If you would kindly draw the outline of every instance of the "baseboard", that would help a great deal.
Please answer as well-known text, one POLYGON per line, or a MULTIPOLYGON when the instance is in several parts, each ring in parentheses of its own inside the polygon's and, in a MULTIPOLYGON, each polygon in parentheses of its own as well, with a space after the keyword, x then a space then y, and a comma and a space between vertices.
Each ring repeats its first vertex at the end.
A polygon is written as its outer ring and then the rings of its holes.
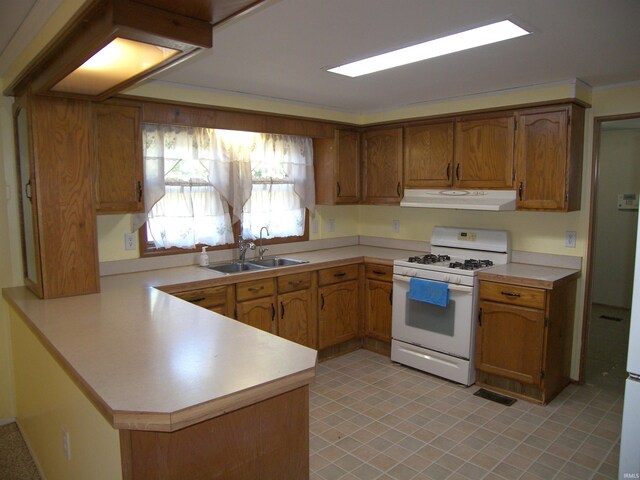
POLYGON ((12 423, 16 422, 16 419, 14 418, 10 418, 6 419, 0 419, 0 426, 3 426, 12 423))

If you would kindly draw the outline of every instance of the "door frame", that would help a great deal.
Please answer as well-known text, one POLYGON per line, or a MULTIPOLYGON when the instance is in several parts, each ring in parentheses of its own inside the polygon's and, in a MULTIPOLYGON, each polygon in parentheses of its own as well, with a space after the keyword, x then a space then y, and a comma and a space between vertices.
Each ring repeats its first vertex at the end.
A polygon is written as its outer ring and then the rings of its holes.
POLYGON ((585 383, 585 366, 588 346, 589 330, 589 321, 591 317, 592 275, 595 249, 594 243, 597 220, 596 215, 596 209, 598 178, 600 162, 600 143, 601 127, 604 122, 615 121, 640 119, 640 112, 624 114, 594 117, 593 131, 592 164, 590 181, 591 183, 589 203, 588 237, 587 242, 586 264, 585 273, 585 285, 583 311, 579 375, 579 384, 585 383))

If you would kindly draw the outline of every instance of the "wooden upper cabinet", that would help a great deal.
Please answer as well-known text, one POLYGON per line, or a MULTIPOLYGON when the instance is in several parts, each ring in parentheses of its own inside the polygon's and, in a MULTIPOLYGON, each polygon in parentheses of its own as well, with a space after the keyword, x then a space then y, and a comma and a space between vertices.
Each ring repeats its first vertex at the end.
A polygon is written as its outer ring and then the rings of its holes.
POLYGON ((508 189, 513 187, 513 175, 515 114, 511 112, 506 114, 461 118, 456 121, 455 136, 455 167, 452 173, 455 185, 462 188, 497 188, 508 189))
POLYGON ((360 200, 360 133, 354 130, 336 129, 334 138, 322 138, 314 139, 314 168, 316 188, 316 203, 322 205, 347 204, 357 204, 360 200))
POLYGON ((100 213, 130 213, 143 211, 143 179, 141 117, 141 108, 134 106, 103 104, 94 104, 92 113, 93 159, 96 211, 100 213))
POLYGON ((404 188, 412 188, 448 187, 452 185, 453 151, 453 143, 454 121, 406 127, 404 131, 404 188))
POLYGON ((584 124, 584 109, 576 105, 567 105, 559 107, 535 109, 519 112, 517 116, 517 126, 515 155, 517 199, 517 209, 570 211, 580 209, 582 158, 582 148, 584 124))
POLYGON ((23 219, 26 264, 25 273, 25 284, 42 298, 54 298, 99 292, 96 224, 93 206, 92 183, 89 158, 90 154, 90 110, 88 102, 80 100, 35 96, 17 100, 21 108, 16 111, 18 152, 22 164, 20 169, 23 213, 34 213, 34 217, 23 219), (26 109, 26 117, 21 115, 22 108, 26 109))
POLYGON ((402 197, 403 132, 401 127, 371 130, 364 133, 362 150, 363 160, 363 173, 364 182, 363 202, 373 204, 399 204, 402 197))

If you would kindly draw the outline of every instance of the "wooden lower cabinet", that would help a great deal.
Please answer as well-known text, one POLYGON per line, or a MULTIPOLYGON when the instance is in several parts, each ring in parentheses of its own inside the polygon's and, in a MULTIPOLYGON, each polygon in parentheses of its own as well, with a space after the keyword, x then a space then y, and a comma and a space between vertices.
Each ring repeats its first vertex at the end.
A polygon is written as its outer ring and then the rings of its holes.
POLYGON ((284 338, 317 350, 317 315, 316 311, 317 281, 317 275, 314 271, 277 277, 278 297, 278 335, 284 338))
POLYGON ((196 305, 226 316, 233 316, 234 312, 234 296, 233 287, 227 286, 212 287, 196 289, 180 292, 172 293, 177 297, 187 301, 196 305))
POLYGON ((522 285, 481 280, 478 325, 476 333, 476 356, 477 384, 500 393, 544 404, 557 395, 569 382, 576 281, 566 282, 550 288, 537 288, 522 285))
POLYGON ((318 271, 318 350, 357 338, 359 333, 360 304, 359 297, 359 268, 357 264, 324 269, 318 271))
POLYGON ((273 278, 252 281, 239 283, 236 286, 236 318, 237 320, 270 333, 277 334, 275 285, 273 278))
POLYGON ((365 336, 377 339, 383 342, 391 342, 392 291, 392 266, 372 264, 365 265, 365 331, 364 329, 365 336))
POLYGON ((204 480, 303 479, 309 479, 309 398, 308 385, 174 432, 157 432, 121 430, 120 434, 123 480, 167 480, 200 479, 204 480))

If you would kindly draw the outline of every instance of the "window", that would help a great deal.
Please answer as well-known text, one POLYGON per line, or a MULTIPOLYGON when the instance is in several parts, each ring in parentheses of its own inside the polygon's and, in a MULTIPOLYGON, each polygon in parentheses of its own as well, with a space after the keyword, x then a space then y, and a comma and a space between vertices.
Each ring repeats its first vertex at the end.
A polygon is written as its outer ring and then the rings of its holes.
MULTIPOLYGON (((311 138, 303 137, 199 128, 193 128, 146 124, 143 129, 145 173, 145 205, 149 213, 139 220, 148 222, 144 232, 151 251, 157 254, 172 248, 194 249, 202 245, 219 246, 232 244, 235 240, 232 223, 240 219, 242 234, 246 238, 258 238, 261 227, 266 226, 269 231, 268 238, 289 241, 308 238, 306 215, 306 209, 315 207, 311 138)), ((236 228, 236 235, 240 234, 240 228, 236 228)))

